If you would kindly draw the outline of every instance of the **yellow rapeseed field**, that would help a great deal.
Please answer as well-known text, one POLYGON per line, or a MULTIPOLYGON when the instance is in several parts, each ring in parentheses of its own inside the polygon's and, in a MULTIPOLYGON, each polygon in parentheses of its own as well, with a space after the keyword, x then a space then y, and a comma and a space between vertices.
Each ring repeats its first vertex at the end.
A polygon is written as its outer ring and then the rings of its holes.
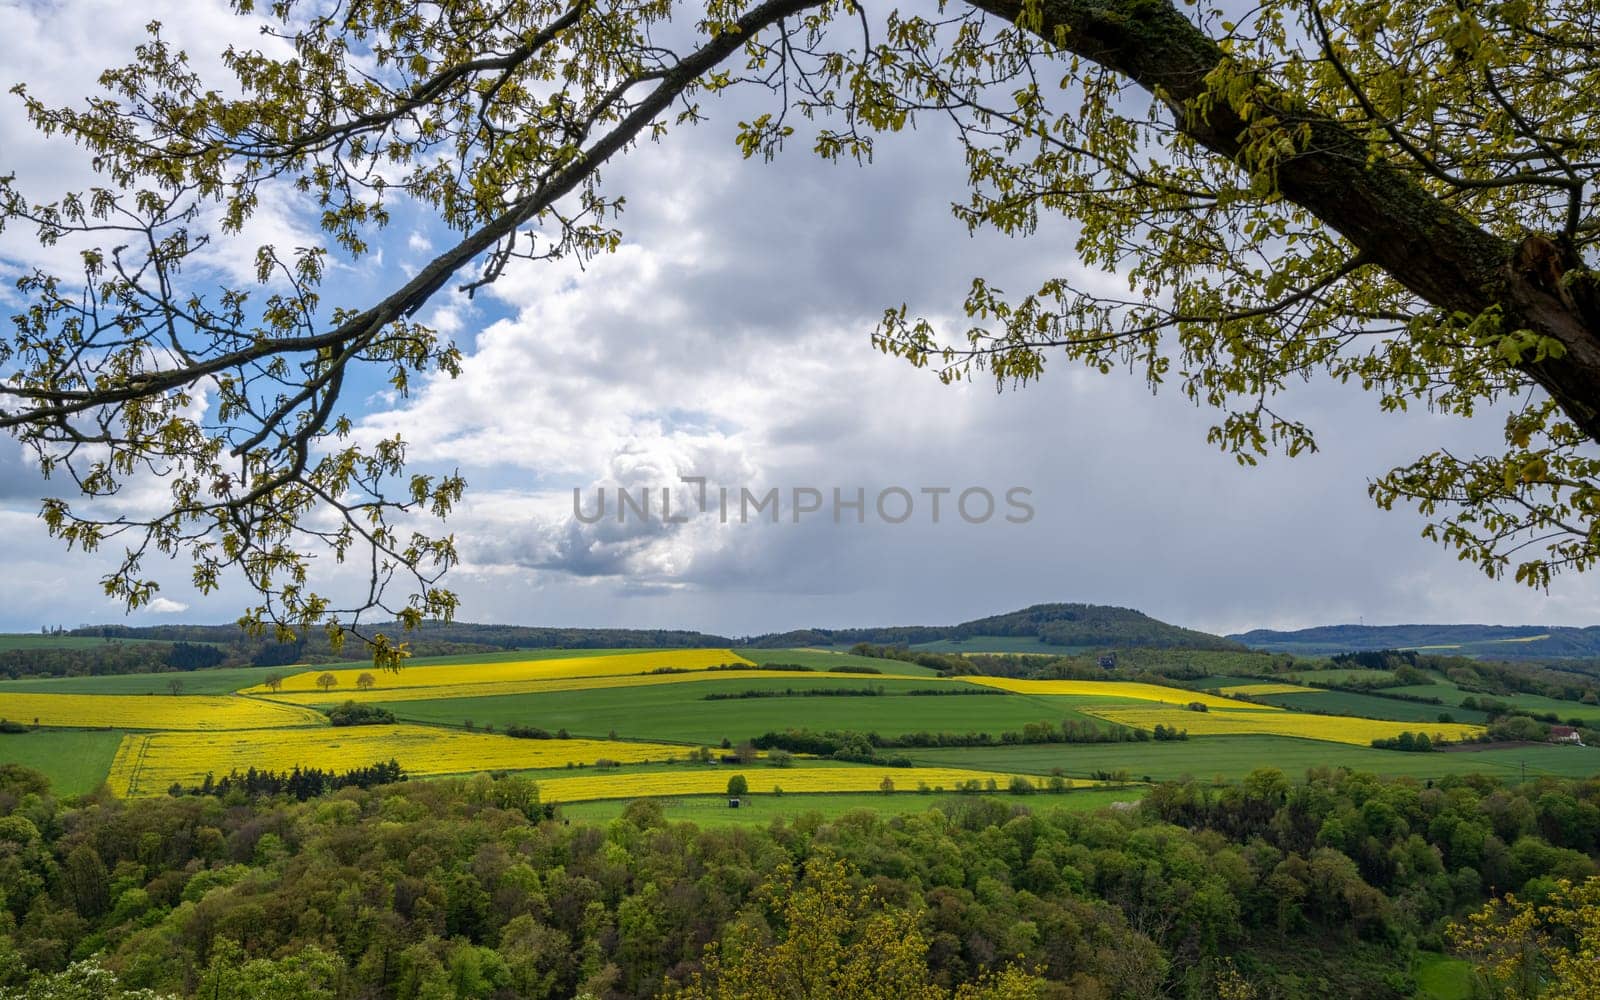
POLYGON ((64 727, 215 731, 317 725, 326 724, 322 716, 303 708, 233 695, 205 696, 66 694, 7 692, 0 696, 0 717, 27 724, 64 727))
MULTIPOLYGON (((411 687, 433 687, 640 674, 660 669, 701 670, 720 664, 752 664, 728 649, 676 649, 622 654, 467 664, 445 664, 407 667, 396 673, 360 668, 303 671, 285 678, 279 693, 311 692, 324 696, 324 689, 316 682, 325 674, 331 674, 336 681, 326 696, 348 695, 358 690, 357 681, 364 674, 372 675, 374 688, 391 691, 411 687)), ((272 693, 265 685, 245 689, 250 694, 272 693)))
MULTIPOLYGON (((771 794, 776 786, 786 793, 815 792, 879 792, 884 778, 892 780, 895 793, 915 793, 921 784, 950 791, 963 782, 995 780, 1000 790, 1007 788, 1013 775, 953 768, 823 767, 800 767, 779 769, 760 766, 639 773, 618 772, 539 780, 541 801, 559 802, 724 793, 733 774, 744 774, 751 794, 771 794)), ((1096 783, 1080 779, 1067 779, 1071 787, 1083 787, 1096 783)), ((1028 774, 1027 779, 1041 788, 1048 779, 1028 774)))
POLYGON ((1118 724, 1148 730, 1159 724, 1186 730, 1193 736, 1251 734, 1292 736, 1366 746, 1377 738, 1393 738, 1406 731, 1443 735, 1448 740, 1459 740, 1483 733, 1482 727, 1455 723, 1399 722, 1350 717, 1317 715, 1284 711, 1272 712, 1220 711, 1215 709, 1205 712, 1152 706, 1148 708, 1084 708, 1087 713, 1118 724))
POLYGON ((1020 694, 1059 696, 1089 696, 1124 699, 1130 701, 1161 702, 1177 705, 1199 702, 1213 708, 1266 711, 1282 711, 1273 706, 1258 705, 1234 700, 1203 692, 1135 682, 1080 680, 1030 680, 996 677, 966 676, 963 680, 1020 694))
POLYGON ((1218 689, 1218 693, 1225 696, 1245 695, 1250 696, 1303 693, 1315 693, 1316 689, 1293 684, 1264 682, 1242 685, 1227 686, 1218 689))
MULTIPOLYGON (((796 673, 789 671, 751 669, 736 671, 714 671, 702 670, 684 673, 619 675, 473 684, 453 684, 428 687, 376 687, 367 691, 334 689, 330 692, 291 692, 262 696, 278 701, 300 705, 333 705, 349 700, 360 702, 389 702, 527 694, 724 680, 820 678, 837 679, 840 675, 796 673)), ((918 677, 917 682, 948 683, 944 677, 918 677)))
POLYGON ((300 766, 342 771, 396 758, 411 775, 423 776, 507 769, 557 768, 569 762, 591 764, 603 758, 628 763, 686 755, 689 748, 678 745, 599 740, 526 740, 491 734, 461 732, 421 726, 403 725, 220 733, 162 733, 131 735, 123 739, 112 764, 108 781, 114 793, 125 796, 163 795, 174 782, 193 786, 209 772, 216 776, 252 767, 282 772, 300 766))

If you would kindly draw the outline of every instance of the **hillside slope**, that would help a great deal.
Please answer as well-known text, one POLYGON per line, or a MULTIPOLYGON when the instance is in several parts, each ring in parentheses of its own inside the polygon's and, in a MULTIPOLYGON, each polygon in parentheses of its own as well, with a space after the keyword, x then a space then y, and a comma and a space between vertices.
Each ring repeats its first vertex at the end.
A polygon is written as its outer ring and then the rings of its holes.
POLYGON ((1387 626, 1335 625, 1288 631, 1259 629, 1227 637, 1255 649, 1309 655, 1321 655, 1384 649, 1409 649, 1494 659, 1534 659, 1600 657, 1600 625, 1585 628, 1529 625, 1515 626, 1415 624, 1387 626))
POLYGON ((759 636, 749 641, 751 645, 766 647, 806 645, 851 645, 856 643, 921 645, 935 642, 963 644, 981 637, 1034 639, 1049 647, 1102 648, 1175 648, 1229 650, 1243 650, 1243 644, 1218 636, 1165 623, 1133 609, 1078 603, 1039 604, 1017 611, 968 621, 952 626, 906 626, 833 630, 813 629, 759 636))

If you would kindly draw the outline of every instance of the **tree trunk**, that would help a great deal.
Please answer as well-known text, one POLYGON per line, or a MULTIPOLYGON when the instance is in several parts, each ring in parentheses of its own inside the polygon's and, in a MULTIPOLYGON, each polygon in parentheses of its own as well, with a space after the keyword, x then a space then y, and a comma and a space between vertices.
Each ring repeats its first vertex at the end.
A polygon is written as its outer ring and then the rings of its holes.
MULTIPOLYGON (((1600 286, 1586 274, 1565 288, 1560 277, 1583 264, 1543 235, 1531 234, 1519 243, 1496 236, 1444 203, 1410 176, 1382 159, 1369 162, 1370 144, 1339 123, 1314 113, 1282 114, 1284 120, 1310 121, 1313 135, 1305 151, 1280 162, 1276 173, 1281 194, 1336 231, 1372 262, 1433 307, 1474 316, 1498 304, 1504 313, 1506 330, 1530 329, 1557 340, 1565 349, 1564 356, 1518 366, 1545 389, 1591 440, 1600 441, 1600 286)), ((1237 162, 1248 125, 1223 101, 1204 118, 1186 111, 1190 101, 1206 91, 1205 78, 1225 57, 1220 47, 1166 0, 1043 0, 1039 37, 1052 41, 1063 28, 1065 49, 1125 76, 1169 103, 1179 128, 1204 148, 1237 162)), ((1012 22, 1024 11, 1019 0, 969 0, 975 7, 1012 22)))

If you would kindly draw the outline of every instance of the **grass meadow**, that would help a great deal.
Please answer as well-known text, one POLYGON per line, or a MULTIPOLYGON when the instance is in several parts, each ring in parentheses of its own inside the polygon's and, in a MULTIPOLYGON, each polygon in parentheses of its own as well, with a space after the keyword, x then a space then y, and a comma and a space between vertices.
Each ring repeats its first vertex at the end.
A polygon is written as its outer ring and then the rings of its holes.
POLYGON ((0 734, 0 763, 17 764, 40 771, 49 778, 53 789, 60 795, 88 794, 106 781, 112 763, 124 734, 112 731, 41 730, 21 734, 0 734))
POLYGON ((1291 710, 1357 716, 1368 718, 1427 724, 1436 723, 1440 714, 1449 714, 1455 722, 1481 724, 1489 718, 1485 712, 1460 708, 1454 703, 1433 705, 1352 692, 1327 690, 1302 693, 1257 696, 1262 700, 1291 710))
POLYGON ((1600 748, 1542 745, 1465 752, 1405 753, 1291 737, 1246 735, 1197 737, 1178 743, 1043 745, 980 748, 909 750, 905 754, 921 766, 965 766, 989 770, 1046 775, 1057 769, 1071 777, 1088 777, 1099 771, 1127 771, 1134 779, 1175 780, 1184 778, 1238 780, 1257 768, 1275 767, 1296 778, 1317 767, 1339 767, 1382 775, 1439 778, 1454 774, 1484 773, 1515 781, 1525 772, 1529 780, 1540 776, 1583 777, 1600 772, 1600 748))
MULTIPOLYGON (((932 794, 898 790, 893 793, 811 793, 759 794, 743 796, 739 809, 730 809, 725 795, 682 796, 658 799, 668 820, 693 822, 704 827, 764 825, 777 821, 792 822, 811 815, 828 821, 852 812, 865 810, 882 816, 913 815, 940 809, 958 811, 971 801, 970 797, 932 794)), ((1009 804, 1045 809, 1090 812, 1116 804, 1138 802, 1145 789, 1132 787, 1120 789, 1081 788, 1062 794, 1040 795, 1013 795, 1002 791, 993 796, 1009 804)), ((564 805, 561 813, 574 821, 608 821, 618 818, 630 804, 623 800, 599 800, 564 805)))

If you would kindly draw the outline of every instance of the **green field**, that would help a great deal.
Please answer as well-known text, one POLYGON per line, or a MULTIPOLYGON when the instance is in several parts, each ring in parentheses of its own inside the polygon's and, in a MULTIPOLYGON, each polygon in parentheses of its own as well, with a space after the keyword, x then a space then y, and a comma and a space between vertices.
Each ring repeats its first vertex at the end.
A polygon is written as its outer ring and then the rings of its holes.
POLYGON ((1191 681, 1183 681, 1183 685, 1199 690, 1214 691, 1226 687, 1272 683, 1292 683, 1292 681, 1271 676, 1225 675, 1213 675, 1191 681))
POLYGON ((271 673, 283 674, 305 668, 287 667, 240 667, 167 672, 52 678, 30 678, 0 681, 0 697, 7 691, 59 694, 84 694, 169 695, 167 684, 174 679, 183 681, 183 694, 224 694, 261 683, 271 673))
POLYGON ((1448 681, 1441 679, 1432 684, 1407 686, 1389 689, 1397 693, 1441 698, 1446 706, 1458 706, 1465 697, 1487 698, 1540 714, 1555 712, 1564 724, 1570 718, 1584 719, 1584 724, 1592 727, 1600 726, 1600 707, 1572 701, 1558 700, 1539 695, 1520 693, 1504 695, 1482 695, 1465 691, 1448 681))
POLYGON ((1342 767, 1384 775, 1407 775, 1423 778, 1479 772, 1511 780, 1519 779, 1524 765, 1529 778, 1545 775, 1585 777, 1600 773, 1600 749, 1546 745, 1466 752, 1405 753, 1287 737, 1263 736, 1213 736, 1168 743, 1036 745, 981 748, 910 750, 905 753, 918 765, 967 767, 1005 772, 1048 774, 1058 768, 1070 777, 1089 777, 1096 771, 1127 771, 1135 779, 1174 780, 1183 778, 1236 780, 1261 767, 1276 767, 1295 779, 1313 767, 1342 767))
POLYGON ((1453 702, 1437 705, 1405 701, 1373 695, 1331 690, 1306 693, 1255 696, 1262 702, 1296 710, 1408 722, 1428 723, 1437 721, 1440 713, 1448 713, 1455 722, 1482 723, 1489 717, 1484 712, 1460 708, 1453 702))
MULTIPOLYGON (((669 820, 688 821, 704 826, 763 824, 814 814, 830 819, 858 810, 869 810, 878 814, 897 815, 921 813, 947 804, 968 801, 958 796, 941 796, 904 791, 886 795, 879 793, 827 793, 743 796, 739 809, 728 808, 726 796, 688 796, 659 799, 669 820)), ((1063 794, 1040 794, 1024 796, 1001 793, 984 796, 1036 810, 1094 811, 1121 802, 1135 802, 1143 795, 1143 788, 1120 789, 1082 789, 1063 794)), ((609 800, 559 806, 561 816, 575 821, 609 821, 620 816, 629 802, 609 800)))
POLYGON ((484 697, 392 702, 383 704, 404 720, 449 725, 493 723, 499 729, 510 723, 534 724, 551 731, 564 728, 576 736, 603 736, 614 730, 622 737, 698 743, 717 742, 725 737, 735 742, 771 731, 797 727, 875 731, 888 735, 919 731, 987 731, 995 734, 1045 719, 1057 724, 1067 718, 1092 722, 1076 710, 1087 701, 1083 698, 1013 694, 927 697, 889 694, 878 697, 783 697, 706 701, 705 694, 810 687, 838 688, 883 686, 886 690, 929 689, 934 683, 908 679, 799 674, 793 678, 737 678, 668 684, 484 697))
POLYGON ((1418 987, 1418 996, 1424 1000, 1467 1000, 1474 995, 1473 988, 1474 969, 1469 961, 1433 952, 1419 952, 1412 970, 1418 987))
POLYGON ((1521 693, 1502 697, 1493 695, 1480 697, 1489 697, 1538 714, 1555 713, 1564 724, 1571 719, 1581 719, 1583 725, 1591 727, 1600 727, 1600 706, 1586 704, 1579 702, 1554 699, 1539 695, 1521 693))
POLYGON ((110 731, 42 730, 21 734, 0 734, 0 763, 14 763, 38 770, 49 778, 53 790, 59 795, 71 795, 92 792, 105 780, 113 757, 123 737, 123 733, 110 731))
MULTIPOLYGON (((1433 683, 1384 688, 1383 692, 1417 697, 1438 698, 1442 704, 1427 715, 1432 706, 1416 705, 1424 714, 1420 718, 1436 718, 1438 712, 1448 711, 1459 721, 1482 721, 1485 716, 1459 707, 1465 697, 1488 698, 1539 714, 1555 712, 1563 722, 1576 718, 1591 727, 1600 726, 1600 706, 1554 699, 1539 695, 1522 693, 1502 695, 1484 695, 1466 691, 1442 676, 1435 675, 1433 683)), ((1321 671, 1296 673, 1295 677, 1301 680, 1328 683, 1342 683, 1392 679, 1392 673, 1385 671, 1332 669, 1321 671)), ((1359 708, 1349 714, 1360 714, 1375 718, 1408 718, 1400 715, 1374 715, 1359 708)), ((1290 705, 1294 702, 1278 702, 1275 697, 1272 703, 1290 705)), ((1378 707, 1375 702, 1367 707, 1378 707)), ((1396 706, 1404 703, 1390 702, 1396 706)))

